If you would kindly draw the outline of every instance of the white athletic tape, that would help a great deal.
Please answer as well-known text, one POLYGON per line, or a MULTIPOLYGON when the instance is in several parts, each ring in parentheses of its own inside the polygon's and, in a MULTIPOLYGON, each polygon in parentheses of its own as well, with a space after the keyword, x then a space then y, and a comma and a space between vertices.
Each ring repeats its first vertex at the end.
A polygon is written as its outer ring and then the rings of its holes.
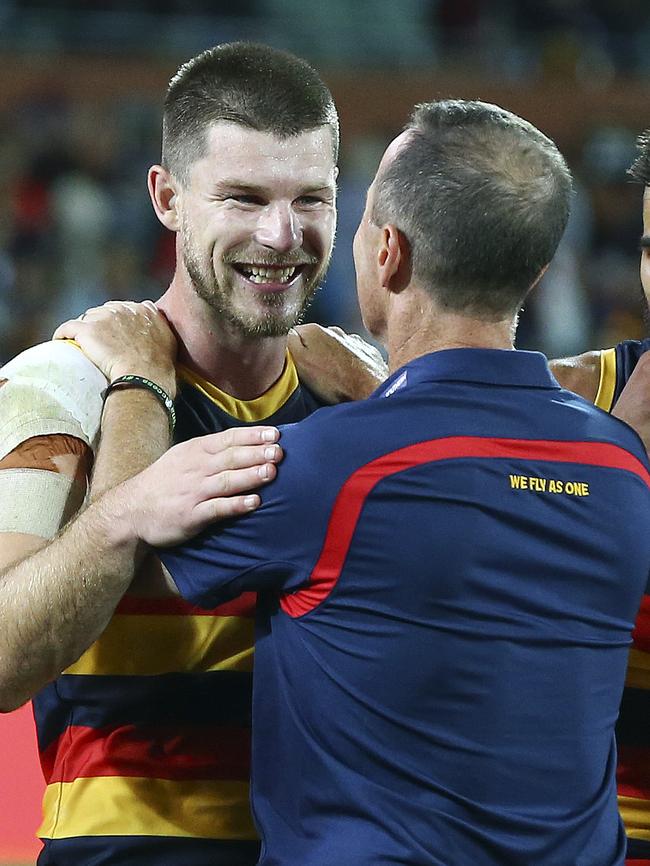
POLYGON ((28 533, 47 539, 53 537, 64 524, 69 520, 73 513, 70 500, 70 492, 74 482, 67 475, 45 470, 15 468, 0 470, 0 532, 11 532, 28 533))
POLYGON ((102 393, 107 384, 105 377, 79 349, 69 343, 58 341, 52 341, 27 349, 0 369, 0 378, 9 379, 0 389, 0 460, 23 441, 34 436, 59 433, 77 436, 93 448, 97 445, 102 409, 102 393))

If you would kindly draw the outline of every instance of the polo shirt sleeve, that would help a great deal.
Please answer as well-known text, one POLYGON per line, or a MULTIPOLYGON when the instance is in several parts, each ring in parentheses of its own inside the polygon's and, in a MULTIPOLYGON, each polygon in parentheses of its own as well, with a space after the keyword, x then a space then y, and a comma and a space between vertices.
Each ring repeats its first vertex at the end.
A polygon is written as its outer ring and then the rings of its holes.
POLYGON ((301 422, 281 428, 281 443, 285 455, 273 482, 260 490, 262 504, 256 511, 236 519, 225 521, 180 546, 158 550, 159 555, 182 596, 193 603, 205 607, 212 607, 248 591, 276 590, 280 592, 291 592, 306 583, 318 558, 327 527, 328 516, 338 487, 331 467, 332 455, 326 453, 328 447, 318 433, 318 426, 313 415, 301 422))

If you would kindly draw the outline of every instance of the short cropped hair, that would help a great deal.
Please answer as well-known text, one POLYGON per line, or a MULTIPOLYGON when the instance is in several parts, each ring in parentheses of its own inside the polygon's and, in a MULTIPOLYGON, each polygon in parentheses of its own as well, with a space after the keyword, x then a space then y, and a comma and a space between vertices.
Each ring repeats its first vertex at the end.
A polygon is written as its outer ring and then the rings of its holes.
POLYGON ((568 166, 553 142, 525 120, 497 106, 477 101, 449 100, 417 105, 406 128, 410 133, 396 157, 377 178, 372 221, 379 225, 394 223, 410 241, 413 276, 433 292, 438 300, 451 310, 497 318, 519 308, 528 291, 555 253, 569 217, 572 182, 568 166))
POLYGON ((650 128, 638 136, 636 143, 638 154, 631 166, 628 170, 628 174, 636 181, 646 186, 650 186, 650 128))
POLYGON ((207 128, 216 122, 227 121, 285 138, 327 125, 331 127, 334 162, 338 157, 339 129, 338 116, 331 93, 316 71, 305 61, 290 53, 257 43, 236 42, 221 44, 205 51, 181 66, 171 80, 166 94, 163 117, 162 164, 180 180, 186 182, 190 165, 205 153, 207 128))

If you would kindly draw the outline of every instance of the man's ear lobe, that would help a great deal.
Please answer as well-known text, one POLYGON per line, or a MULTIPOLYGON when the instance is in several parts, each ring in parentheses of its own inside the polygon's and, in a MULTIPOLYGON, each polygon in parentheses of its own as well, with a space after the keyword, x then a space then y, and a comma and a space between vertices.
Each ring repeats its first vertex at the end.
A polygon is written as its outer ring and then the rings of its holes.
POLYGON ((411 273, 412 269, 410 244, 403 232, 394 225, 389 224, 382 227, 382 238, 378 255, 378 261, 382 285, 394 293, 399 293, 408 286, 411 281, 411 273))
POLYGON ((177 185, 167 169, 159 165, 154 165, 149 169, 148 178, 148 188, 151 201, 156 215, 162 224, 171 231, 178 231, 180 223, 177 208, 177 185))

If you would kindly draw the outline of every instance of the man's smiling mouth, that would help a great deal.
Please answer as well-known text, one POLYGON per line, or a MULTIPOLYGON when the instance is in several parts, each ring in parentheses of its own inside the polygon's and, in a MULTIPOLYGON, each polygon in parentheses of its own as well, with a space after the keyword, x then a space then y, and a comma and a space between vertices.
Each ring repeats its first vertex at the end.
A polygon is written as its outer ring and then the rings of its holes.
POLYGON ((304 265, 283 267, 264 265, 233 263, 233 267, 243 276, 249 281, 257 285, 272 284, 287 284, 293 280, 297 273, 302 272, 304 265))

